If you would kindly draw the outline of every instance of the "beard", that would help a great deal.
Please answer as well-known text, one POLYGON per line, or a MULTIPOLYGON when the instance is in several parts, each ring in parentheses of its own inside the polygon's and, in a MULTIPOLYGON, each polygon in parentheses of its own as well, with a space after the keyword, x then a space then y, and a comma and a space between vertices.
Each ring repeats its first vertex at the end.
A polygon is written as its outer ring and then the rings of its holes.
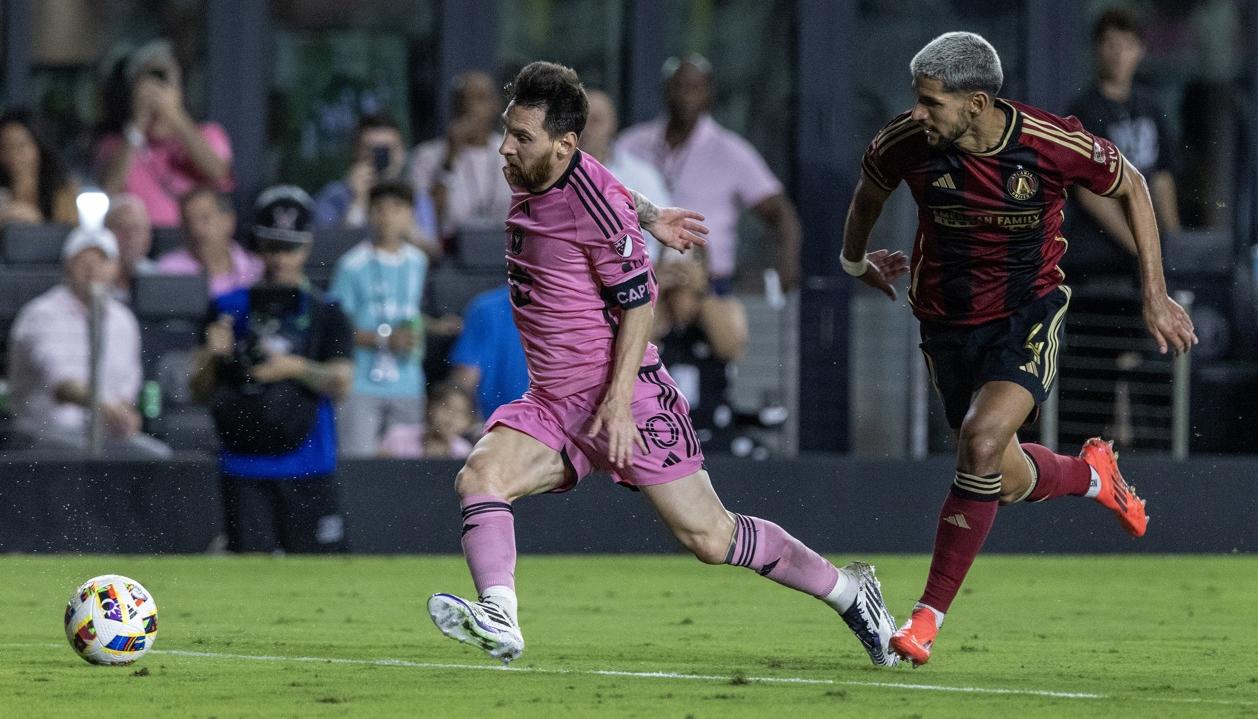
POLYGON ((531 165, 523 163, 519 167, 509 162, 504 166, 504 174, 511 185, 534 191, 540 190, 552 174, 553 165, 547 156, 542 156, 531 165))

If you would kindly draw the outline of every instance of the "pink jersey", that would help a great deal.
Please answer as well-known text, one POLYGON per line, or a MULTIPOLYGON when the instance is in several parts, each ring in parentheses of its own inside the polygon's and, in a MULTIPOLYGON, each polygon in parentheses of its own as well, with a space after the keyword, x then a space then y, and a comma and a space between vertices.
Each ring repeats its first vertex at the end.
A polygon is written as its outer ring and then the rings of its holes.
MULTIPOLYGON (((616 335, 622 311, 656 300, 656 282, 631 196, 615 177, 591 156, 577 150, 565 174, 549 189, 535 194, 515 187, 506 226, 508 276, 515 323, 519 330, 529 370, 532 392, 557 399, 602 387, 610 381, 616 335)), ((642 365, 658 363, 658 350, 648 343, 642 365)))

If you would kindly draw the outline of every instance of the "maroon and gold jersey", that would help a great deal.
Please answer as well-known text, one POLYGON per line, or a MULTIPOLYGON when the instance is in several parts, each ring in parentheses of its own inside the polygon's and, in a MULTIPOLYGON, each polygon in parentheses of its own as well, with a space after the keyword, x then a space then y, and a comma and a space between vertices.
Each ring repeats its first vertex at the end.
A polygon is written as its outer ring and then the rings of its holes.
POLYGON ((934 149, 927 144, 921 126, 904 113, 887 124, 871 142, 861 163, 865 179, 890 192, 902 180, 907 183, 917 203, 919 223, 911 260, 910 303, 918 319, 950 325, 975 325, 1009 316, 1020 307, 1052 291, 1063 282, 1064 274, 1057 266, 1068 244, 1060 232, 1067 189, 1076 183, 1099 195, 1112 195, 1122 183, 1124 160, 1111 141, 1088 133, 1074 116, 1063 118, 1024 104, 997 98, 996 103, 1007 115, 1005 133, 993 149, 978 154, 956 148, 934 149))

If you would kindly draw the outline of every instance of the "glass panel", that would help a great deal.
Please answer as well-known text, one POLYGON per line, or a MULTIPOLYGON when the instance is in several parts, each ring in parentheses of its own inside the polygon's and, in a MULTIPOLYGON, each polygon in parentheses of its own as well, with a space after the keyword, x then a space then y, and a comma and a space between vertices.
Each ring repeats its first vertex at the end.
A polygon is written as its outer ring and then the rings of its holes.
POLYGON ((1237 159, 1244 154, 1234 145, 1241 119, 1235 88, 1242 77, 1246 55, 1241 39, 1241 28, 1246 28, 1243 4, 1234 0, 1218 0, 1175 4, 1145 0, 1138 3, 1092 0, 1088 4, 1088 31, 1105 10, 1116 7, 1133 9, 1144 25, 1147 53, 1137 72, 1136 82, 1151 91, 1165 116, 1172 138, 1179 138, 1175 170, 1181 221, 1185 228, 1231 228, 1234 218, 1237 159))
POLYGON ((154 38, 169 38, 184 71, 184 95, 193 117, 202 117, 205 65, 204 0, 113 0, 101 3, 95 0, 49 0, 32 3, 32 54, 31 95, 34 107, 42 115, 54 143, 64 150, 68 164, 81 176, 88 177, 92 169, 91 149, 97 133, 122 126, 103 106, 104 79, 112 65, 128 51, 154 38))
POLYGON ((434 4, 420 0, 373 0, 351 3, 323 0, 273 0, 271 9, 278 28, 275 39, 273 80, 269 124, 277 178, 296 183, 314 191, 345 173, 353 130, 361 114, 386 112, 399 122, 408 146, 436 130, 430 127, 435 20, 434 4))
POLYGON ((694 52, 702 54, 712 63, 716 86, 716 95, 713 115, 718 122, 748 140, 763 156, 776 175, 789 186, 792 180, 793 150, 793 111, 795 39, 793 28, 794 3, 789 0, 690 0, 686 2, 667 3, 668 26, 672 32, 667 45, 669 53, 678 56, 694 52))
POLYGON ((597 0, 499 0, 498 64, 504 81, 509 79, 525 64, 534 60, 543 59, 568 65, 576 70, 587 87, 604 90, 614 98, 620 98, 620 87, 623 27, 623 3, 597 0))

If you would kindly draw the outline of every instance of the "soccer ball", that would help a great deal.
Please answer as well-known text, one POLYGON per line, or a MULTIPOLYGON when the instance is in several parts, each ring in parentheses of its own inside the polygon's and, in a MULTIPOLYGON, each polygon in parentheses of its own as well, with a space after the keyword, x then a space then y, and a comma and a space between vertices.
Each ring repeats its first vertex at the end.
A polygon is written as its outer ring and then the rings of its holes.
POLYGON ((91 579, 78 588, 68 601, 64 618, 66 636, 76 653, 90 664, 125 665, 138 660, 151 648, 156 638, 157 624, 157 608, 152 597, 140 583, 122 575, 103 575, 91 579))

